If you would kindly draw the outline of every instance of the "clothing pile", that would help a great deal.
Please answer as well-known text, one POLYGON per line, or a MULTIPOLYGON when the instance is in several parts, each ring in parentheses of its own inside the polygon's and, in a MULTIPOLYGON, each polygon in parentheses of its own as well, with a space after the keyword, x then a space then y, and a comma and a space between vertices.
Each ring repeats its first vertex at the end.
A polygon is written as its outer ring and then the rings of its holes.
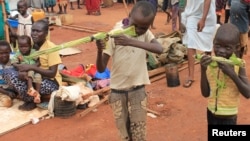
POLYGON ((104 72, 101 73, 97 71, 96 65, 94 64, 86 64, 88 65, 79 64, 78 66, 70 70, 65 67, 61 67, 59 70, 59 71, 63 78, 63 81, 78 82, 85 81, 90 84, 93 89, 95 90, 100 89, 104 87, 109 86, 110 78, 110 71, 107 67, 104 72))
MULTIPOLYGON (((75 106, 87 104, 88 107, 92 107, 97 104, 100 100, 98 95, 93 95, 93 89, 88 87, 85 83, 81 82, 79 82, 71 86, 60 86, 58 90, 53 92, 50 99, 48 106, 49 115, 50 117, 54 117, 55 107, 55 98, 58 97, 63 101, 70 101, 75 102, 75 106), (88 97, 84 99, 84 98, 82 97, 86 96, 88 97)), ((62 108, 61 110, 63 110, 62 108)))
POLYGON ((175 31, 171 33, 166 35, 167 34, 162 33, 158 35, 155 35, 157 40, 163 47, 163 53, 159 55, 152 53, 149 52, 147 53, 148 57, 148 70, 151 70, 161 66, 163 66, 170 63, 175 63, 177 64, 183 62, 187 54, 187 47, 183 44, 182 43, 182 37, 181 33, 175 31))

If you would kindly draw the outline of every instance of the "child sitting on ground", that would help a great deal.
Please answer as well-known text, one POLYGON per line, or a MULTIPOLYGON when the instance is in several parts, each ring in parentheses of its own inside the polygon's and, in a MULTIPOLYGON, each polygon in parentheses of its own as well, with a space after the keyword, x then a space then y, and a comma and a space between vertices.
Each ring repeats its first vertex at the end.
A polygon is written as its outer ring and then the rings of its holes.
MULTIPOLYGON (((200 62, 201 68, 201 79, 200 83, 202 95, 208 98, 207 115, 207 121, 208 125, 237 125, 237 118, 240 95, 241 94, 246 98, 250 98, 250 84, 248 78, 246 74, 246 69, 244 65, 243 66, 231 65, 226 63, 216 61, 212 62, 212 57, 209 55, 203 55, 200 62)), ((240 33, 237 27, 232 24, 225 23, 219 27, 214 39, 214 45, 213 47, 216 57, 222 57, 226 59, 229 59, 233 57, 234 60, 237 59, 235 54, 238 54, 240 46, 240 33)))
MULTIPOLYGON (((35 52, 35 49, 32 49, 31 40, 30 36, 24 35, 18 37, 18 42, 19 50, 12 59, 11 62, 13 64, 17 63, 22 64, 33 64, 37 66, 41 65, 40 64, 39 59, 29 59, 24 57, 29 55, 35 52)), ((40 74, 33 71, 28 71, 28 74, 26 78, 25 78, 28 82, 28 92, 27 92, 29 95, 34 97, 34 103, 39 103, 41 102, 40 97, 39 90, 40 92, 42 78, 40 74), (33 87, 33 81, 35 84, 35 90, 33 87)))
POLYGON ((4 81, 4 77, 3 73, 4 69, 10 69, 14 67, 11 64, 9 59, 10 57, 11 48, 9 43, 7 41, 1 40, 0 41, 0 107, 10 107, 12 106, 12 102, 11 98, 15 98, 16 97, 16 93, 7 85, 5 79, 4 81))

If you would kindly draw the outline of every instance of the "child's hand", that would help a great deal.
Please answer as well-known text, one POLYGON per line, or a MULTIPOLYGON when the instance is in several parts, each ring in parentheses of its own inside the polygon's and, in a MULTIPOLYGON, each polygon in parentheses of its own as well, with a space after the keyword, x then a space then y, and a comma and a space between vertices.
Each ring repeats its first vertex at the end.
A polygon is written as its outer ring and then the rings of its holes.
POLYGON ((201 19, 198 23, 197 26, 197 30, 198 32, 202 32, 202 31, 205 26, 205 21, 201 19))
POLYGON ((127 36, 123 35, 119 35, 115 36, 111 36, 111 38, 114 38, 114 41, 115 45, 119 45, 126 46, 130 45, 130 41, 131 42, 129 38, 127 36))
POLYGON ((27 72, 20 72, 19 70, 18 74, 18 78, 21 80, 27 80, 28 74, 27 72))
POLYGON ((96 40, 96 45, 99 52, 102 52, 103 48, 104 50, 106 46, 106 40, 96 40))
POLYGON ((35 65, 21 64, 14 64, 12 65, 20 71, 23 72, 31 70, 33 70, 32 67, 37 67, 35 65))
POLYGON ((206 70, 208 65, 212 62, 212 60, 211 56, 207 55, 203 55, 200 61, 200 65, 202 70, 206 70))
POLYGON ((236 74, 234 70, 234 66, 226 63, 223 63, 217 62, 219 67, 222 71, 223 73, 229 76, 233 76, 231 75, 236 74))

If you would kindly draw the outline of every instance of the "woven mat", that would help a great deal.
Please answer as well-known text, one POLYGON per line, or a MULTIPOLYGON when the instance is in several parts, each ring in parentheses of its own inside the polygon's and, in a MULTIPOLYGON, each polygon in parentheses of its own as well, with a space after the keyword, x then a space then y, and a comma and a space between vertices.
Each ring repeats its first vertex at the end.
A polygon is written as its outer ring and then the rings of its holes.
POLYGON ((14 130, 24 126, 31 123, 31 118, 35 117, 36 118, 40 118, 44 116, 48 113, 48 110, 44 110, 40 108, 37 108, 31 111, 22 111, 18 109, 18 106, 24 103, 21 101, 16 99, 12 102, 14 102, 13 106, 9 108, 1 107, 0 108, 0 127, 1 125, 0 132, 0 136, 14 130))

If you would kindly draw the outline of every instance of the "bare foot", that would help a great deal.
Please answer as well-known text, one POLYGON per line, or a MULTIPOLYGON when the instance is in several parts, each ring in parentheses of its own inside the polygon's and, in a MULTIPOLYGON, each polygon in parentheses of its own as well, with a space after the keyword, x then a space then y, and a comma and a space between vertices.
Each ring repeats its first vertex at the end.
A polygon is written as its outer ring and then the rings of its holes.
POLYGON ((29 89, 27 93, 29 95, 33 97, 34 97, 34 103, 40 103, 41 101, 39 92, 37 91, 32 87, 30 88, 29 89))

